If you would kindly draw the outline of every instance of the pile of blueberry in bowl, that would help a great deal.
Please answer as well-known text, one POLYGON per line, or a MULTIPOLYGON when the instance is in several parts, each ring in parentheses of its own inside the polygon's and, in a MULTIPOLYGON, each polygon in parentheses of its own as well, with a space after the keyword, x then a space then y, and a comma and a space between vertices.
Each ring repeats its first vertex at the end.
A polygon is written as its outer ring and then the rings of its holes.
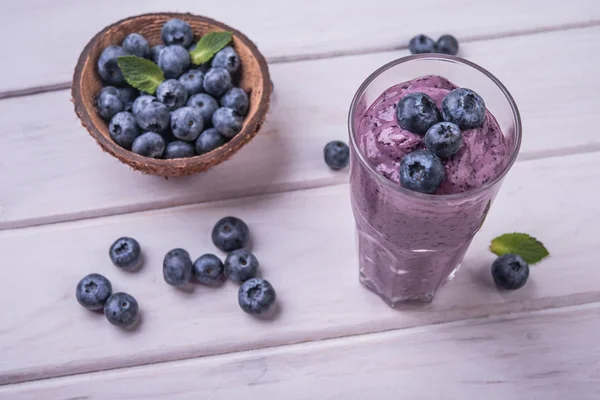
POLYGON ((151 174, 163 176, 187 175, 206 170, 230 157, 240 148, 256 135, 263 123, 269 106, 269 99, 272 88, 266 61, 251 41, 239 31, 208 18, 187 14, 162 13, 136 16, 118 22, 105 28, 92 39, 81 54, 73 79, 72 94, 75 110, 84 126, 104 150, 135 169, 151 174))

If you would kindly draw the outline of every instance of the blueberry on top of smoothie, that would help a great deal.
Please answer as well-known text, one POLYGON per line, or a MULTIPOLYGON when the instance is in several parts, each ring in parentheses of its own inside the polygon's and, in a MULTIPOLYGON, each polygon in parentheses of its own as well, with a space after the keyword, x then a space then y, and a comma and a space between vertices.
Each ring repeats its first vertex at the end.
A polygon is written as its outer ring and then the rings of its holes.
POLYGON ((426 148, 441 158, 447 158, 457 153, 462 145, 463 140, 461 130, 457 125, 450 122, 440 122, 430 127, 424 137, 423 142, 426 148))
POLYGON ((396 115, 397 121, 400 127, 413 133, 420 135, 424 135, 430 127, 441 120, 440 112, 432 98, 427 94, 420 92, 415 92, 406 96, 399 100, 396 111, 396 115))
POLYGON ((464 130, 480 127, 484 123, 486 112, 486 108, 484 100, 475 92, 469 89, 463 88, 459 88, 448 93, 442 102, 442 115, 444 120, 450 122, 454 123, 464 130))
POLYGON ((417 150, 404 157, 400 165, 400 182, 403 187, 411 190, 423 193, 431 194, 435 193, 445 177, 444 166, 438 157, 433 153, 427 150, 417 150))

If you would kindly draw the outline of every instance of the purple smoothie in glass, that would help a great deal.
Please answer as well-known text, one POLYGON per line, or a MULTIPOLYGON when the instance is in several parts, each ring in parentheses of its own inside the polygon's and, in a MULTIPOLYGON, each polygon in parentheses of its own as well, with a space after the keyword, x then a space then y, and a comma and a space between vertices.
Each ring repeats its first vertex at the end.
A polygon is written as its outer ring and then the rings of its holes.
MULTIPOLYGON (((377 95, 367 93, 372 87, 378 73, 386 73, 385 67, 367 80, 355 98, 351 112, 350 124, 351 142, 351 200, 357 226, 361 282, 392 306, 405 302, 430 302, 437 290, 459 266, 475 234, 480 228, 500 185, 501 179, 514 161, 520 142, 520 122, 512 98, 508 97, 508 110, 514 110, 512 124, 507 123, 505 133, 488 107, 483 125, 477 128, 463 131, 463 145, 456 154, 444 160, 445 178, 435 194, 421 194, 401 187, 399 183, 399 167, 403 157, 415 150, 424 148, 423 137, 402 129, 396 121, 396 105, 401 98, 413 92, 427 93, 440 108, 443 97, 458 86, 441 76, 427 75, 393 85, 377 95), (368 96, 374 98, 368 106, 368 96)), ((456 58, 441 56, 413 56, 406 60, 435 62, 447 58, 470 67, 470 63, 456 58)), ((499 85, 500 92, 510 96, 494 77, 490 82, 499 85)), ((480 93, 486 102, 485 94, 480 93)))

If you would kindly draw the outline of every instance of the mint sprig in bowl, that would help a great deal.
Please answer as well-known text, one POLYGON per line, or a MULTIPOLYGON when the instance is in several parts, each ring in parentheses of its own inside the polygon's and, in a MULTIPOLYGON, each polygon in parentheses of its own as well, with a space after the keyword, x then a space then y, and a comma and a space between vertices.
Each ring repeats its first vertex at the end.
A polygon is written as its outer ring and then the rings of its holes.
MULTIPOLYGON (((82 124, 103 150, 137 170, 150 174, 161 176, 177 176, 188 175, 203 171, 229 158, 256 135, 263 124, 269 107, 270 96, 272 88, 266 60, 253 43, 241 32, 220 22, 202 16, 178 13, 156 13, 136 16, 119 21, 105 28, 93 37, 83 50, 76 65, 72 85, 72 98, 76 112, 82 124), (96 107, 96 99, 101 89, 106 86, 97 69, 97 63, 104 49, 111 45, 120 45, 129 34, 138 33, 144 36, 151 46, 162 44, 161 31, 164 23, 172 19, 179 19, 188 23, 192 29, 194 43, 198 43, 196 51, 190 51, 190 58, 194 68, 201 68, 210 65, 210 61, 216 52, 226 45, 233 47, 239 56, 241 66, 236 73, 237 85, 250 96, 247 114, 243 117, 242 129, 226 143, 207 153, 184 158, 153 158, 134 153, 130 147, 117 144, 111 137, 109 129, 109 121, 101 116, 96 107)), ((118 64, 126 76, 126 83, 120 86, 130 86, 147 93, 152 93, 165 77, 161 71, 156 71, 156 65, 143 59, 136 59, 135 55, 119 56, 118 64)))

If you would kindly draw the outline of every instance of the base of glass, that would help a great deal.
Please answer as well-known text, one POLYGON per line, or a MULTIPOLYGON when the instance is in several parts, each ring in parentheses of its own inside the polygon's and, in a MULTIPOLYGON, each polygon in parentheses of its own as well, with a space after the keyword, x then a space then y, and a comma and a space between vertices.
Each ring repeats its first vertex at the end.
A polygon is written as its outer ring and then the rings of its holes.
MULTIPOLYGON (((420 304, 428 304, 432 302, 437 291, 433 291, 428 293, 424 293, 417 295, 402 297, 389 297, 377 286, 375 282, 368 278, 361 272, 359 274, 359 280, 362 285, 372 292, 379 296, 386 304, 392 308, 396 308, 403 305, 420 304)), ((446 283, 454 278, 461 265, 460 263, 440 285, 438 289, 446 283)))

